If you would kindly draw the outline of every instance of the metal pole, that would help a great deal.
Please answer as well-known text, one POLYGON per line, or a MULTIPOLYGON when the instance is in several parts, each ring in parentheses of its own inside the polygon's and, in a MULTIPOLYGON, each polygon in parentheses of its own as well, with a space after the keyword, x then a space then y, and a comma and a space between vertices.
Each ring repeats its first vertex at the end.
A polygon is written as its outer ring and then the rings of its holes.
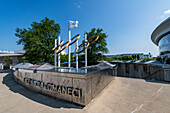
MULTIPOLYGON (((71 46, 69 46, 68 49, 68 67, 71 67, 70 60, 71 54, 70 56, 71 46)), ((69 19, 68 22, 68 31, 69 35, 68 38, 69 42, 71 42, 71 38, 69 37, 71 37, 70 24, 69 19)))
MULTIPOLYGON (((76 68, 78 71, 78 54, 76 54, 76 68)), ((78 39, 76 42, 76 49, 78 49, 78 39)))
MULTIPOLYGON (((60 52, 58 55, 58 67, 60 67, 60 52)), ((60 44, 60 35, 58 38, 58 44, 60 44)), ((60 46, 59 49, 60 51, 60 46)))
MULTIPOLYGON (((54 52, 54 66, 56 67, 57 62, 56 61, 56 49, 54 52)), ((55 39, 55 47, 57 47, 57 39, 55 39)))
MULTIPOLYGON (((85 49, 85 67, 87 67, 87 49, 85 49)), ((87 34, 85 34, 85 43, 87 40, 87 34)), ((85 44, 85 46, 86 46, 86 45, 85 44)))

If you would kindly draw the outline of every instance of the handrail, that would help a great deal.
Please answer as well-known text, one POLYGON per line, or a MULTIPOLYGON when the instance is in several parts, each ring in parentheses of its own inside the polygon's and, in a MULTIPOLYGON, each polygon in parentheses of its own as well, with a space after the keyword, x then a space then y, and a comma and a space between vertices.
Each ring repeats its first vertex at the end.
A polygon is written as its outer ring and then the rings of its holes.
POLYGON ((162 70, 163 69, 160 69, 156 71, 149 75, 145 77, 142 78, 145 79, 152 76, 162 70))

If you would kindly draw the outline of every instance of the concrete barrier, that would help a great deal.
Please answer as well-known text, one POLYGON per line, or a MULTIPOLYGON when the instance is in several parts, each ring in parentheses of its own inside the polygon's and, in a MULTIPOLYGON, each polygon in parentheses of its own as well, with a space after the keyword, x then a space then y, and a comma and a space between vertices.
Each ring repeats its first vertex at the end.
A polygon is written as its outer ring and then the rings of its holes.
POLYGON ((170 82, 170 65, 165 65, 164 67, 163 65, 164 73, 164 80, 170 82))
POLYGON ((154 79, 160 81, 170 81, 170 66, 168 65, 164 66, 166 65, 160 64, 151 64, 135 63, 120 63, 116 64, 118 65, 118 76, 126 77, 137 78, 152 79, 154 79))
POLYGON ((31 70, 19 69, 14 71, 13 73, 15 81, 29 89, 47 95, 58 98, 75 103, 85 106, 87 104, 100 92, 111 82, 113 78, 113 74, 115 73, 113 68, 106 68, 108 69, 104 69, 96 71, 95 71, 88 73, 84 73, 58 72, 38 71, 35 73, 31 70))

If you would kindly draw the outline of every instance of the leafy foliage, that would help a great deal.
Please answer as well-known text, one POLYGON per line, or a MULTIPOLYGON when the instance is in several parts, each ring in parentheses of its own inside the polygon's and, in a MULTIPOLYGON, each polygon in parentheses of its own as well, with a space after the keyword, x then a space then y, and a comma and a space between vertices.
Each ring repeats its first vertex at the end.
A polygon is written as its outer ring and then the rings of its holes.
MULTIPOLYGON (((87 38, 91 38, 90 37, 97 34, 99 37, 99 38, 96 42, 89 46, 87 50, 87 54, 88 58, 87 57, 88 65, 89 65, 97 64, 97 60, 98 62, 101 58, 102 60, 102 56, 101 53, 108 53, 109 51, 107 47, 106 47, 107 45, 106 40, 107 36, 106 33, 103 33, 103 29, 99 29, 98 27, 98 29, 94 28, 92 28, 90 32, 86 32, 87 36, 87 38)), ((94 41, 96 37, 95 37, 91 39, 88 41, 90 42, 94 41)))
POLYGON ((6 66, 9 66, 10 65, 10 61, 12 58, 8 56, 6 56, 3 58, 3 62, 4 61, 6 66))
POLYGON ((133 60, 133 57, 131 56, 126 55, 118 57, 119 56, 115 56, 111 58, 107 58, 104 54, 103 57, 103 59, 101 60, 112 62, 110 61, 117 60, 121 60, 125 61, 129 60, 133 60))
POLYGON ((161 57, 157 56, 156 59, 157 61, 162 62, 162 61, 161 57))
POLYGON ((125 61, 129 60, 133 60, 133 57, 131 56, 125 55, 120 57, 117 59, 125 61))
POLYGON ((55 40, 58 36, 60 32, 60 28, 59 24, 56 24, 54 20, 50 20, 50 19, 46 17, 42 20, 39 21, 41 22, 34 22, 31 24, 31 28, 26 29, 24 28, 22 29, 18 28, 17 27, 15 35, 20 39, 17 42, 17 44, 21 44, 24 45, 24 50, 26 51, 25 56, 25 60, 26 58, 27 62, 33 63, 44 62, 48 62, 53 63, 54 57, 52 49, 54 46, 54 42, 55 40))
MULTIPOLYGON (((61 61, 62 62, 67 62, 68 60, 68 55, 65 54, 61 55, 63 54, 60 55, 61 61)), ((71 61, 74 61, 75 59, 75 57, 71 56, 71 61)))
POLYGON ((149 61, 150 59, 149 58, 145 58, 144 61, 149 61))

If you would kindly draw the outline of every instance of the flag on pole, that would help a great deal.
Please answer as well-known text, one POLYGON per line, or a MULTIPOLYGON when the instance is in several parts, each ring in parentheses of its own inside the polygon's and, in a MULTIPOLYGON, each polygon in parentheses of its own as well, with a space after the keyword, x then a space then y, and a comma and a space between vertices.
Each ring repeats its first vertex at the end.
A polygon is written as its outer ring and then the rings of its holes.
POLYGON ((78 27, 78 21, 69 21, 70 25, 70 28, 78 27))

